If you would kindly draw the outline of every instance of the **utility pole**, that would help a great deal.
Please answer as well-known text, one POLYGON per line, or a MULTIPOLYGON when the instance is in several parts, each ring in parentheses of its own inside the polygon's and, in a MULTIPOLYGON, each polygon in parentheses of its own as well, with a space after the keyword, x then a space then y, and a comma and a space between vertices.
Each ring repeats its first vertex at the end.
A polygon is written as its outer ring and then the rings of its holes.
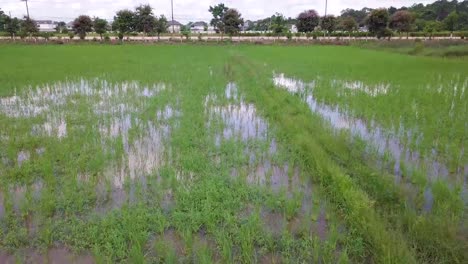
POLYGON ((326 4, 325 2, 325 17, 327 14, 328 0, 325 0, 326 4))
POLYGON ((27 15, 28 20, 30 18, 29 13, 28 0, 20 0, 26 3, 27 15))
POLYGON ((171 7, 172 21, 172 34, 174 34, 174 13, 173 4, 173 0, 171 0, 171 7))

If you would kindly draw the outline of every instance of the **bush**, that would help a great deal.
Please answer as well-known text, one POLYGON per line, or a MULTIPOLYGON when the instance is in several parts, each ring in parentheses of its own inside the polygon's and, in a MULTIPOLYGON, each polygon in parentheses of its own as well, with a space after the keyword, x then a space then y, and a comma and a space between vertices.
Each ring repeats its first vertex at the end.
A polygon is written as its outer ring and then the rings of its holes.
POLYGON ((286 37, 288 40, 292 40, 293 34, 291 32, 287 32, 286 35, 286 37))
POLYGON ((42 32, 44 33, 40 33, 39 36, 44 38, 45 40, 49 40, 51 36, 52 38, 53 34, 48 32, 42 32))
POLYGON ((118 39, 122 41, 124 37, 124 34, 120 32, 118 34, 118 39))
POLYGON ((190 31, 183 31, 182 34, 182 36, 186 38, 186 40, 189 40, 190 38, 190 31))
POLYGON ((105 34, 104 37, 105 42, 106 41, 110 41, 110 37, 109 34, 105 34))
POLYGON ((306 38, 309 39, 314 36, 313 35, 311 32, 307 32, 306 34, 306 38))
POLYGON ((203 34, 199 33, 198 38, 199 41, 202 41, 202 35, 203 34))
POLYGON ((242 36, 250 37, 261 36, 262 34, 263 33, 255 32, 247 32, 239 34, 242 36))
POLYGON ((298 38, 302 36, 302 33, 298 32, 294 34, 296 35, 295 36, 298 38))
POLYGON ((27 32, 23 31, 20 31, 18 34, 18 35, 21 39, 25 39, 28 35, 27 32))
POLYGON ((422 41, 418 41, 420 42, 416 42, 415 47, 408 53, 411 55, 415 55, 419 54, 423 52, 425 47, 424 48, 424 43, 423 45, 422 41))
POLYGON ((73 39, 75 37, 75 33, 74 32, 70 32, 68 35, 70 39, 73 39))

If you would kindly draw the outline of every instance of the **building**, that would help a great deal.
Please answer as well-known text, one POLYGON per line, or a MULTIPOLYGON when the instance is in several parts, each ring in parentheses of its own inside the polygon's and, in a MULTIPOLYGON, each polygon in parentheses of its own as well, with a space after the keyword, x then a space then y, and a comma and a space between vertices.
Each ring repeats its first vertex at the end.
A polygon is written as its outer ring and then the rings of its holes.
POLYGON ((251 30, 254 25, 254 23, 252 21, 248 20, 246 21, 245 21, 241 28, 242 29, 240 30, 245 32, 251 30))
POLYGON ((68 22, 66 25, 66 27, 68 31, 72 31, 73 29, 73 22, 68 22))
POLYGON ((35 21, 38 27, 40 33, 41 32, 55 32, 56 30, 57 25, 58 27, 58 22, 57 22, 50 20, 37 20, 35 21))
POLYGON ((298 30, 296 25, 292 24, 291 26, 290 24, 290 32, 293 33, 298 33, 298 30))
POLYGON ((208 29, 208 27, 206 23, 201 21, 197 22, 196 22, 191 25, 191 32, 194 33, 205 33, 208 29))
POLYGON ((180 33, 182 25, 182 24, 177 21, 173 20, 174 21, 168 21, 167 31, 171 33, 180 33))

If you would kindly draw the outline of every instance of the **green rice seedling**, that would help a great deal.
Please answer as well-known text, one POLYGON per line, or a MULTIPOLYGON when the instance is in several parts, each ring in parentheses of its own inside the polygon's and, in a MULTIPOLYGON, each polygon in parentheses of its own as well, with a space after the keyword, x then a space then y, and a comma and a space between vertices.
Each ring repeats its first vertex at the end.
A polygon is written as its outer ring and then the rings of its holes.
POLYGON ((1 67, 2 85, 0 92, 0 155, 0 251, 20 252, 26 247, 43 248, 59 244, 78 252, 94 252, 96 262, 215 262, 218 251, 222 262, 261 262, 261 258, 289 263, 347 262, 438 263, 461 263, 464 259, 464 215, 461 182, 467 157, 465 137, 466 83, 466 61, 418 57, 352 47, 213 46, 75 45, 54 46, 0 45, 0 56, 8 67, 1 67), (182 245, 164 244, 164 239, 155 243, 156 256, 152 256, 144 247, 154 237, 169 236, 170 230, 179 230, 183 238, 182 245), (289 79, 284 85, 306 84, 302 91, 290 92, 275 85, 273 72, 289 79), (322 105, 342 118, 337 121, 316 110, 322 105), (277 228, 265 228, 263 213, 279 222, 277 228), (423 160, 436 160, 442 169, 436 173, 423 160), (15 193, 15 187, 26 186, 27 194, 15 193), (398 161, 403 178, 393 176, 398 161), (271 162, 263 174, 256 170, 266 162, 271 162), (31 218, 39 229, 28 233, 31 218), (373 140, 381 132, 382 141, 376 147, 373 140), (399 148, 399 156, 389 147, 382 152, 383 145, 399 148), (367 131, 363 138, 355 135, 359 129, 367 131), (314 229, 320 223, 322 230, 314 229))

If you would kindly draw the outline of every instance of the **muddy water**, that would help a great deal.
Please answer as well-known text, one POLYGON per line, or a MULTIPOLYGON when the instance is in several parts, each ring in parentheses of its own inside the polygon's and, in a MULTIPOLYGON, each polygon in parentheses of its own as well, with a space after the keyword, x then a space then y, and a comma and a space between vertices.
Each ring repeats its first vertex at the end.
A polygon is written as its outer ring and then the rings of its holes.
POLYGON ((62 264, 66 263, 81 264, 91 264, 96 263, 93 258, 90 254, 76 255, 72 253, 68 250, 63 248, 54 248, 48 250, 45 254, 31 249, 27 249, 21 250, 17 256, 10 255, 4 252, 0 252, 0 263, 5 264, 25 263, 28 264, 40 264, 42 263, 47 264, 62 264))
POLYGON ((75 98, 82 96, 88 100, 98 102, 95 106, 95 110, 99 110, 101 106, 106 111, 118 109, 118 106, 112 102, 123 101, 128 94, 133 94, 139 97, 150 97, 155 95, 166 88, 165 84, 161 83, 150 86, 143 86, 135 81, 114 84, 101 79, 87 80, 83 79, 78 82, 69 81, 50 84, 33 88, 31 87, 22 94, 4 98, 0 98, 0 111, 9 117, 31 117, 46 113, 55 112, 70 102, 76 104, 75 98), (114 107, 109 107, 111 102, 114 107))
MULTIPOLYGON (((353 117, 337 106, 332 106, 318 101, 313 94, 313 89, 318 84, 314 81, 310 83, 305 83, 300 80, 286 77, 284 74, 274 74, 273 81, 276 86, 285 89, 294 94, 299 94, 313 112, 317 113, 330 123, 332 127, 338 130, 345 129, 350 131, 353 136, 357 136, 369 143, 371 147, 369 151, 376 149, 379 154, 389 153, 394 160, 393 171, 396 182, 400 182, 403 174, 402 163, 403 161, 409 173, 415 169, 422 169, 427 172, 428 178, 431 181, 441 178, 446 180, 455 177, 464 177, 466 182, 468 164, 463 168, 459 168, 456 175, 451 175, 447 166, 437 160, 437 154, 434 150, 432 157, 423 157, 416 151, 411 151, 409 147, 400 140, 406 134, 410 135, 416 132, 406 129, 400 124, 400 131, 391 131, 383 128, 374 121, 367 121, 353 117)), ((331 80, 331 87, 343 87, 355 91, 363 92, 371 96, 383 95, 388 93, 391 85, 385 84, 380 84, 372 87, 358 81, 351 81, 331 80)), ((432 193, 429 187, 424 193, 425 201, 424 210, 430 210, 433 202, 432 193)))
MULTIPOLYGON (((99 129, 104 138, 121 139, 124 151, 119 162, 115 162, 106 168, 103 173, 104 179, 111 182, 111 193, 108 201, 98 204, 96 210, 99 212, 105 212, 109 210, 120 208, 128 201, 135 201, 135 185, 131 184, 129 193, 123 189, 126 181, 137 182, 146 188, 146 177, 153 175, 157 170, 166 164, 166 158, 168 150, 167 143, 170 137, 171 127, 165 124, 161 124, 162 121, 166 121, 172 118, 177 118, 182 114, 168 105, 156 112, 156 122, 149 121, 145 122, 127 115, 113 119, 109 125, 100 125, 99 129), (129 134, 131 130, 140 131, 130 141, 129 134)), ((98 188, 99 193, 104 193, 106 181, 102 181, 98 188)))
MULTIPOLYGON (((164 164, 164 156, 167 150, 165 144, 170 136, 171 126, 167 121, 180 116, 180 112, 170 105, 166 105, 155 112, 152 121, 142 121, 135 115, 144 111, 152 98, 156 96, 167 88, 163 82, 152 85, 143 85, 134 81, 118 83, 111 83, 101 79, 83 80, 77 82, 71 81, 59 82, 27 89, 23 93, 0 99, 0 113, 12 119, 31 119, 31 133, 23 137, 39 136, 55 138, 59 140, 67 140, 67 137, 76 136, 76 131, 96 130, 100 136, 101 147, 103 151, 115 156, 116 146, 121 145, 123 150, 101 173, 102 177, 96 188, 98 192, 107 191, 106 183, 111 182, 110 207, 120 207, 126 199, 127 195, 123 189, 126 180, 144 182, 141 178, 152 174, 164 164), (69 119, 85 115, 91 116, 98 124, 87 127, 82 125, 71 125, 69 119)), ((31 154, 41 156, 45 151, 44 147, 30 150, 21 150, 17 155, 16 166, 23 167, 32 158, 31 154)), ((12 197, 13 203, 16 210, 24 194, 23 187, 15 187, 12 197)), ((89 172, 78 172, 77 179, 81 181, 89 181, 89 172)), ((95 142, 85 142, 85 144, 95 144, 95 142)), ((6 164, 11 163, 2 157, 6 164)), ((102 204, 96 207, 107 207, 102 204)))
POLYGON ((249 159, 248 164, 242 168, 232 168, 231 175, 237 177, 241 174, 246 174, 246 179, 248 183, 270 186, 273 190, 278 191, 282 188, 289 189, 293 189, 293 186, 300 186, 299 174, 298 170, 293 169, 293 173, 290 173, 290 169, 288 164, 274 164, 272 160, 277 151, 277 147, 276 140, 268 138, 268 124, 266 120, 260 117, 254 105, 246 103, 242 98, 235 83, 229 83, 225 89, 225 97, 230 102, 225 105, 220 105, 216 96, 210 96, 206 99, 206 103, 208 119, 207 126, 210 127, 214 120, 221 118, 223 126, 215 132, 214 142, 218 148, 223 141, 233 140, 238 141, 245 146, 243 154, 249 159), (260 142, 268 144, 268 149, 264 150, 248 142, 260 142))
MULTIPOLYGON (((304 229, 309 230, 311 234, 325 238, 328 228, 328 222, 325 218, 311 219, 312 209, 317 207, 313 202, 312 196, 315 196, 313 185, 308 178, 304 178, 298 168, 284 161, 277 161, 276 155, 280 155, 277 140, 269 135, 269 123, 259 115, 254 105, 245 102, 235 83, 228 83, 225 89, 224 98, 219 98, 214 95, 208 95, 205 101, 206 113, 208 117, 207 125, 209 129, 217 120, 221 120, 223 125, 215 129, 214 144, 218 149, 226 141, 236 141, 244 148, 243 155, 248 158, 247 164, 231 168, 230 173, 233 178, 243 178, 249 184, 267 187, 275 193, 286 192, 288 199, 297 199, 299 204, 297 214, 291 219, 287 219, 283 212, 275 212, 263 207, 260 216, 266 231, 278 236, 286 229, 296 234, 304 229), (227 99, 227 105, 223 99, 227 99)), ((241 217, 245 217, 255 212, 252 208, 246 208, 241 217)), ((222 164, 222 157, 215 157, 215 163, 222 164)))

